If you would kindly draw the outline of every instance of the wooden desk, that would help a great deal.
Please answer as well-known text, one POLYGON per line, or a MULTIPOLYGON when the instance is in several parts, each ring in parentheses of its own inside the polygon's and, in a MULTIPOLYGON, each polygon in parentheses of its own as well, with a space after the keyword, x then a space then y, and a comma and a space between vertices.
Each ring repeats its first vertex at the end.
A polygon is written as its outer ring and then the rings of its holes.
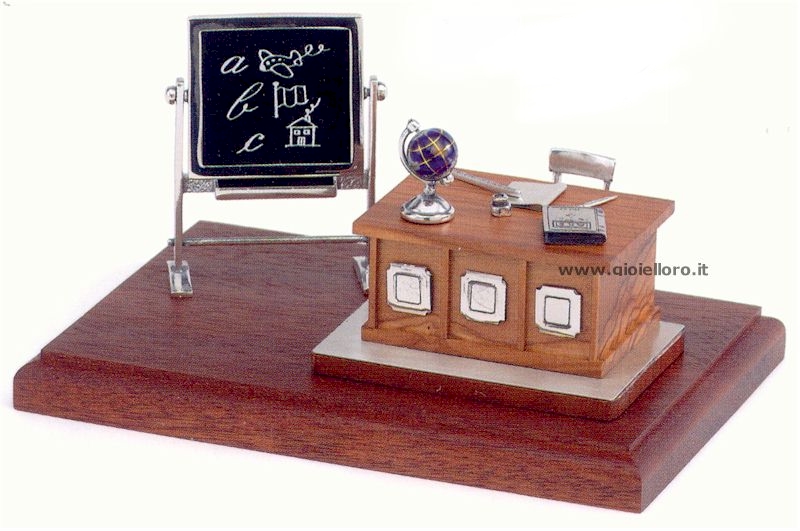
MULTIPOLYGON (((419 225, 402 220, 398 212, 399 206, 420 190, 419 180, 409 177, 355 221, 353 231, 370 237, 370 297, 369 318, 362 331, 364 340, 593 377, 604 376, 642 335, 647 326, 660 318, 655 299, 655 275, 612 275, 613 268, 655 263, 657 229, 674 211, 673 201, 626 194, 603 206, 609 237, 604 245, 545 245, 541 212, 515 208, 511 217, 492 217, 489 208, 491 193, 458 180, 440 191, 456 209, 455 219, 443 225, 419 225), (471 270, 491 274, 505 281, 506 319, 498 324, 477 323, 460 312, 461 277, 471 270), (390 306, 385 272, 396 263, 425 267, 432 277, 432 307, 426 315, 409 315, 390 306), (572 289, 580 299, 580 333, 573 337, 554 334, 534 325, 538 287, 572 289), (564 267, 588 267, 608 274, 563 274, 564 267)), ((609 193, 570 185, 554 204, 576 205, 609 193)), ((513 178, 482 173, 486 177, 505 184, 513 178)))

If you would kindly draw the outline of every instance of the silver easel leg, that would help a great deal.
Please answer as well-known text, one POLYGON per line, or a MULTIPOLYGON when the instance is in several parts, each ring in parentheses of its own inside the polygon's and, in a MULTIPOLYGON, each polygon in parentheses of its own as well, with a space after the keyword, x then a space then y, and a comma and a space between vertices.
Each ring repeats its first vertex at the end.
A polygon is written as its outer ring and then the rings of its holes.
MULTIPOLYGON (((379 101, 383 101, 386 97, 386 87, 383 83, 378 81, 376 76, 371 76, 368 91, 366 95, 370 98, 370 105, 367 140, 369 144, 369 156, 367 162, 368 190, 367 195, 367 210, 375 204, 376 153, 377 106, 379 101)), ((368 256, 353 256, 355 270, 362 287, 363 292, 367 295, 369 288, 369 272, 368 268, 369 262, 368 256)))
POLYGON ((187 100, 187 96, 183 78, 177 78, 175 86, 168 87, 166 94, 168 103, 176 105, 175 122, 174 175, 175 193, 174 191, 175 235, 173 249, 173 260, 167 260, 171 295, 175 297, 189 297, 193 295, 193 291, 188 263, 182 259, 183 243, 183 223, 182 216, 184 173, 183 168, 183 139, 184 117, 184 106, 187 100))
POLYGON ((167 262, 169 271, 170 289, 171 295, 178 297, 187 297, 192 296, 193 292, 191 282, 189 267, 187 262, 183 260, 180 267, 175 267, 175 260, 168 260, 167 262))

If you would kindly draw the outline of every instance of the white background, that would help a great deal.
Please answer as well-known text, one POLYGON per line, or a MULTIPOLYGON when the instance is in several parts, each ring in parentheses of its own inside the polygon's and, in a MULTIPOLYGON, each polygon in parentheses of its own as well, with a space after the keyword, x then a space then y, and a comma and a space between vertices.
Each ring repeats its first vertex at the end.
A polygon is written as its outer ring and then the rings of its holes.
MULTIPOLYGON (((0 525, 148 526, 528 526, 785 525, 796 523, 797 487, 797 160, 797 13, 793 2, 674 1, 652 2, 457 2, 453 1, 155 2, 53 3, 3 0, 0 9, 2 48, 1 274, 2 336, 0 347, 0 525), (545 179, 549 147, 570 147, 613 156, 618 160, 614 189, 676 200, 676 212, 659 231, 658 261, 668 265, 708 264, 709 277, 658 277, 656 288, 758 305, 788 326, 787 359, 641 516, 203 444, 22 413, 11 409, 13 372, 163 247, 171 232, 173 108, 164 103, 164 88, 187 73, 187 16, 260 12, 355 12, 364 15, 364 71, 385 81, 390 95, 379 107, 378 196, 383 195, 405 175, 396 154, 396 141, 408 117, 449 130, 459 143, 461 167, 545 179)), ((270 201, 218 203, 208 196, 189 196, 186 206, 186 225, 206 218, 305 233, 346 233, 362 206, 362 194, 346 193, 335 200, 294 203, 270 201), (291 215, 290 206, 303 208, 304 216, 291 215)))

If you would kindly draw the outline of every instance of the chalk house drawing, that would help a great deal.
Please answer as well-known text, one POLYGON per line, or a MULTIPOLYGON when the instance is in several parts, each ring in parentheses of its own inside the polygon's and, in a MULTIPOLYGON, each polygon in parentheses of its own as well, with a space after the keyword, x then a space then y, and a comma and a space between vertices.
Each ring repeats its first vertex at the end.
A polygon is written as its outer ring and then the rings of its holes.
POLYGON ((287 127, 289 134, 289 140, 285 147, 321 147, 316 141, 316 135, 318 126, 311 121, 311 114, 320 103, 319 97, 317 101, 306 110, 303 116, 292 122, 287 127))

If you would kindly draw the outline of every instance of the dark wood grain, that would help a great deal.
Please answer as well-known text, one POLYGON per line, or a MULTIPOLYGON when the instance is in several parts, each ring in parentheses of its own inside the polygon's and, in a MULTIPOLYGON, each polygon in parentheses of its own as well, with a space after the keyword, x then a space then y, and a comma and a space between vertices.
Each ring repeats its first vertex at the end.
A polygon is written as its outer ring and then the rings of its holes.
MULTIPOLYGON (((164 250, 44 348, 14 379, 14 404, 17 409, 66 418, 426 478, 631 511, 642 511, 783 358, 784 331, 780 322, 762 317, 757 307, 667 293, 656 293, 663 319, 686 324, 685 354, 669 367, 614 421, 604 422, 313 375, 311 349, 365 300, 352 270, 351 255, 365 252, 358 244, 188 248, 195 290, 194 298, 180 301, 169 297, 165 262, 170 250, 164 250)), ((204 223, 193 230, 203 235, 229 233, 226 226, 204 223)))

